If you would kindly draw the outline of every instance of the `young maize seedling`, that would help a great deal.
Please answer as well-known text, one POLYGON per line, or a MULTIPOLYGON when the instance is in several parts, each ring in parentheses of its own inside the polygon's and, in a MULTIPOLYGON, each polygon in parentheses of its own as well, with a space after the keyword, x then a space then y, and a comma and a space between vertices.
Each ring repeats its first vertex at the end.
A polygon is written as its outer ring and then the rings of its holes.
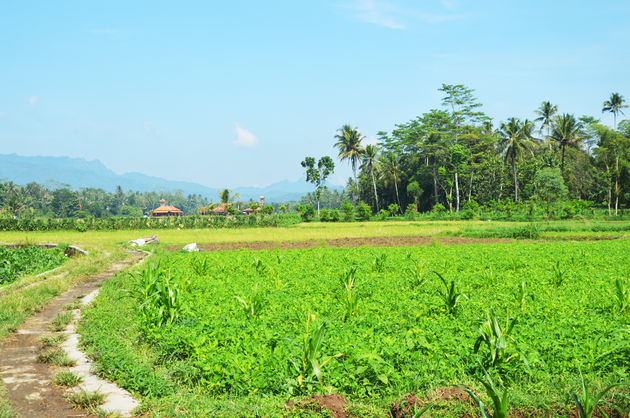
POLYGON ((520 310, 523 310, 527 299, 534 301, 534 296, 528 293, 526 287, 526 282, 522 281, 520 285, 521 286, 518 286, 516 291, 514 294, 514 298, 520 310))
POLYGON ((560 261, 556 261, 555 265, 553 266, 552 267, 552 276, 551 280, 553 285, 557 287, 561 286, 565 279, 566 274, 566 270, 562 268, 561 269, 560 261))
POLYGON ((518 323, 517 319, 510 320, 509 316, 506 316, 505 324, 502 328, 493 310, 492 309, 487 312, 487 320, 478 330, 480 335, 477 339, 474 345, 474 353, 477 354, 483 343, 489 350, 489 365, 495 367, 501 364, 507 363, 515 357, 521 356, 527 368, 530 368, 526 359, 519 351, 510 354, 509 343, 514 342, 514 338, 511 335, 513 328, 518 323))
POLYGON ((253 295, 247 299, 243 297, 235 296, 235 299, 240 303, 242 308, 248 319, 255 318, 259 317, 264 306, 264 300, 262 294, 258 292, 257 288, 256 288, 253 295))
POLYGON ((469 389, 462 386, 458 386, 465 391, 472 397, 479 407, 483 418, 506 418, 508 413, 509 406, 508 391, 504 389, 503 394, 500 394, 494 382, 488 372, 484 369, 484 379, 476 378, 484 387, 488 396, 492 401, 492 412, 491 416, 487 411, 483 403, 477 395, 469 389))
POLYGON ((358 293, 355 284, 356 278, 357 266, 353 266, 346 270, 340 278, 341 283, 343 288, 343 292, 340 298, 344 309, 344 315, 343 320, 344 322, 356 314, 358 307, 358 293))
MULTIPOLYGON (((410 408, 409 415, 404 415, 413 418, 418 418, 420 417, 430 409, 433 405, 432 403, 428 404, 421 408, 418 406, 418 402, 417 401, 412 405, 410 405, 410 408)), ((405 399, 400 402, 400 406, 401 410, 405 410, 404 409, 408 403, 405 399)))
POLYGON ((331 360, 340 358, 344 355, 340 353, 321 359, 321 353, 324 337, 326 322, 324 322, 315 330, 311 332, 310 329, 311 322, 315 319, 314 315, 308 314, 306 324, 306 331, 302 345, 295 344, 301 350, 301 355, 299 360, 294 359, 290 360, 295 370, 298 374, 297 380, 300 386, 305 379, 313 376, 317 378, 322 386, 323 382, 322 370, 331 360))
POLYGON ((380 255, 375 257, 373 261, 373 270, 377 272, 383 272, 386 266, 387 255, 388 254, 384 253, 380 255))
POLYGON ((630 288, 618 278, 617 278, 615 282, 615 295, 616 299, 615 299, 617 307, 621 313, 627 313, 630 307, 630 288))
POLYGON ((604 417, 608 417, 601 408, 601 404, 606 403, 604 398, 611 389, 620 385, 619 383, 610 385, 598 393, 589 393, 580 367, 578 366, 581 382, 582 396, 578 396, 571 391, 570 395, 573 399, 579 412, 580 418, 591 418, 597 408, 602 413, 604 417))
POLYGON ((261 278, 263 276, 267 273, 269 269, 267 265, 261 260, 257 258, 254 258, 252 265, 255 269, 257 273, 261 278))
POLYGON ((443 276, 435 271, 431 271, 438 276, 444 286, 444 290, 438 289, 438 292, 442 299, 444 303, 445 309, 448 315, 452 315, 454 314, 458 305, 459 301, 462 297, 468 299, 468 296, 457 289, 457 284, 454 279, 447 283, 443 276))
POLYGON ((209 273, 210 265, 208 258, 196 256, 191 259, 190 263, 192 268, 196 275, 200 276, 204 276, 209 273))
POLYGON ((409 282, 413 288, 419 288, 425 283, 426 279, 424 272, 423 264, 419 262, 414 262, 411 267, 407 268, 406 272, 409 279, 409 282))

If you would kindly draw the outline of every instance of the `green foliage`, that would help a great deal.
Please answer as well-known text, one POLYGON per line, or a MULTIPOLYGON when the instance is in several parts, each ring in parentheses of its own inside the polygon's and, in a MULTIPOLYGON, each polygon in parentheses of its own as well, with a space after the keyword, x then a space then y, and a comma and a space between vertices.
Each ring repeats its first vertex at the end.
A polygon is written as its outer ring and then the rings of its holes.
POLYGON ((630 289, 626 283, 622 282, 618 277, 615 281, 615 287, 614 291, 616 306, 620 313, 627 313, 630 307, 630 289))
POLYGON ((72 318, 72 312, 61 312, 55 317, 51 323, 50 327, 52 331, 63 331, 70 322, 71 322, 72 318))
POLYGON ((307 205, 296 205, 295 208, 299 213, 302 220, 302 221, 306 222, 310 222, 313 218, 315 215, 315 209, 309 204, 305 204, 307 205))
POLYGON ((92 409, 96 408, 103 403, 105 396, 99 392, 89 392, 83 389, 77 392, 72 392, 66 395, 66 398, 69 402, 77 407, 87 409, 92 409))
POLYGON ((558 259, 552 267, 552 271, 551 280, 552 284, 557 287, 561 286, 565 280, 567 275, 566 268, 562 267, 562 263, 558 259))
POLYGON ((455 314, 457 307, 459 302, 462 297, 468 299, 468 296, 458 290, 458 284, 454 279, 447 283, 447 282, 442 275, 435 271, 431 271, 438 276, 442 283, 444 288, 442 289, 438 289, 438 293, 442 299, 447 314, 451 315, 455 314))
POLYGON ((505 324, 501 326, 497 317, 492 309, 487 312, 487 320, 478 330, 480 335, 475 342, 474 347, 474 353, 478 354, 482 344, 489 350, 484 363, 491 367, 499 367, 509 362, 514 358, 520 356, 528 367, 527 361, 523 355, 514 349, 515 340, 511 334, 515 325, 518 323, 517 319, 511 319, 506 314, 505 324))
POLYGON ((382 254, 375 256, 373 262, 373 270, 376 272, 380 273, 384 271, 386 266, 387 259, 387 255, 386 253, 382 253, 382 254))
POLYGON ((357 205, 355 209, 355 215, 357 220, 361 221, 365 221, 369 220, 369 219, 372 214, 372 212, 370 206, 364 202, 360 201, 357 205))
POLYGON ((184 293, 189 284, 187 280, 173 278, 170 271, 166 272, 159 263, 150 263, 145 269, 134 273, 135 280, 131 292, 139 301, 139 311, 143 319, 146 326, 155 327, 160 327, 174 323, 187 309, 187 305, 184 299, 184 293))
POLYGON ((62 264, 66 259, 61 249, 44 249, 33 246, 11 249, 0 246, 0 286, 14 281, 22 275, 34 274, 50 270, 62 264))
POLYGON ((57 347, 52 347, 54 348, 47 349, 38 354, 37 358, 37 362, 50 364, 54 366, 67 367, 74 366, 75 362, 69 359, 65 351, 61 348, 57 347))
POLYGON ((354 220, 354 215, 355 209, 353 205, 347 200, 344 200, 341 205, 341 209, 343 213, 343 218, 344 222, 350 222, 354 220))
POLYGON ((264 296, 255 287, 253 294, 249 297, 244 297, 234 296, 241 306, 247 318, 250 319, 259 317, 265 305, 264 296))
POLYGON ((344 311, 343 321, 346 321, 355 315, 358 309, 358 293, 355 284, 356 278, 357 266, 353 266, 348 269, 341 275, 340 280, 343 288, 343 292, 340 298, 344 311))
POLYGON ((519 309, 522 310, 524 309, 527 300, 535 301, 534 295, 528 293, 526 283, 525 281, 522 281, 520 285, 518 286, 516 291, 513 294, 516 303, 519 309))
POLYGON ((81 377, 71 372, 65 371, 56 373, 53 379, 53 383, 58 386, 73 387, 77 386, 82 381, 81 377))
POLYGON ((461 386, 459 387, 469 393, 479 407, 483 418, 507 418, 508 416, 509 404, 508 391, 504 389, 503 394, 500 393, 488 372, 484 369, 483 371, 484 375, 484 379, 477 378, 478 382, 482 384, 488 396, 492 402, 492 414, 489 415, 483 403, 477 395, 469 389, 461 386))
POLYGON ((597 409, 605 416, 607 416, 601 408, 601 405, 605 402, 604 398, 610 391, 613 388, 620 385, 619 383, 609 385, 599 392, 591 393, 587 387, 580 367, 578 366, 580 375, 581 389, 581 397, 572 392, 570 394, 574 401, 579 413, 579 418, 591 418, 596 410, 597 409))
POLYGON ((339 210, 333 209, 322 209, 320 212, 320 220, 323 222, 338 222, 341 218, 341 216, 339 210))

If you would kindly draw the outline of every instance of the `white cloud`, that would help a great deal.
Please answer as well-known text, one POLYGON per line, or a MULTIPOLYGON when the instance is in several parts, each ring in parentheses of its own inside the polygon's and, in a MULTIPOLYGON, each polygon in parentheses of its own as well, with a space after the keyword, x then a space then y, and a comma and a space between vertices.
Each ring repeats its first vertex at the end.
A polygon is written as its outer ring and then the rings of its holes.
POLYGON ((34 106, 38 105, 38 104, 40 100, 38 96, 28 96, 27 99, 30 105, 34 107, 34 106))
POLYGON ((251 132, 246 129, 242 128, 238 123, 235 123, 235 128, 236 138, 234 144, 240 147, 254 147, 259 144, 259 139, 251 132))
POLYGON ((397 8, 388 2, 384 1, 368 0, 357 0, 351 4, 344 7, 354 11, 356 18, 364 22, 378 25, 393 29, 405 29, 404 24, 399 21, 394 15, 400 12, 397 8))
POLYGON ((146 133, 154 135, 158 137, 161 133, 160 129, 156 128, 149 123, 150 122, 145 121, 143 124, 146 133))
POLYGON ((373 136, 368 136, 370 137, 366 137, 363 142, 365 146, 366 145, 378 145, 378 139, 373 136))

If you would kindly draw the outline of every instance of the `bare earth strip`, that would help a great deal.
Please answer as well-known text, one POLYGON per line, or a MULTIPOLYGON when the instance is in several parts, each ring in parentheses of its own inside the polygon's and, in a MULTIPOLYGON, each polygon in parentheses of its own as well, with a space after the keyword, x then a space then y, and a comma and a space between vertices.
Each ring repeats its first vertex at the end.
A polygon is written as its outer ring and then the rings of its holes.
MULTIPOLYGON (((198 244, 198 247, 204 251, 213 251, 236 250, 242 248, 252 250, 256 250, 279 249, 277 250, 312 248, 325 246, 328 247, 359 247, 363 246, 378 247, 431 245, 436 244, 448 245, 510 242, 510 239, 485 239, 454 237, 416 236, 386 236, 384 237, 342 238, 319 240, 291 241, 261 241, 239 242, 205 243, 198 244)), ((173 245, 165 247, 171 251, 181 250, 181 246, 173 245)))
MULTIPOLYGON (((41 338, 50 333, 49 326, 58 313, 64 312, 64 305, 74 304, 80 296, 91 295, 87 302, 94 296, 102 283, 118 272, 142 260, 145 254, 133 252, 131 257, 123 262, 114 265, 108 270, 95 276, 59 295, 40 312, 26 320, 16 332, 7 337, 0 347, 0 376, 6 389, 6 396, 14 410, 22 417, 79 417, 92 416, 86 411, 76 409, 64 399, 64 389, 54 386, 51 381, 57 369, 37 361, 37 357, 41 350, 41 338)), ((77 366, 72 371, 79 372, 84 378, 86 389, 100 389, 101 393, 106 394, 104 407, 119 414, 128 414, 129 402, 135 402, 131 396, 112 384, 101 379, 89 371, 89 362, 76 348, 77 337, 72 322, 67 329, 69 336, 64 348, 72 354, 68 356, 77 361, 77 366), (122 404, 117 403, 120 399, 124 399, 122 404)), ((75 312, 75 321, 78 317, 78 312, 75 312)))

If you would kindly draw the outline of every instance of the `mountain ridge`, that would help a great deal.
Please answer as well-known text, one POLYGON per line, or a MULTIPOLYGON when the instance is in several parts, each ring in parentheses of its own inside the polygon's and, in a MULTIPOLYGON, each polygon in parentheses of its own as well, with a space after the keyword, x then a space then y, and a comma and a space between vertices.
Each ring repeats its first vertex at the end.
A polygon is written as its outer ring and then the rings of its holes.
MULTIPOLYGON (((89 160, 64 156, 57 157, 49 156, 23 156, 15 154, 0 154, 0 181, 12 181, 17 184, 24 185, 30 182, 36 182, 54 188, 66 185, 75 190, 88 187, 99 188, 112 193, 119 186, 126 191, 153 192, 169 192, 180 191, 184 194, 198 194, 212 201, 218 201, 219 188, 208 187, 194 182, 170 180, 137 172, 118 174, 108 168, 99 159, 89 160)), ((313 187, 305 181, 295 181, 283 180, 264 187, 246 186, 231 189, 245 200, 258 200, 260 196, 264 196, 268 202, 296 201, 309 192, 313 191, 313 187)), ((342 190, 344 187, 331 185, 330 190, 342 190)))

